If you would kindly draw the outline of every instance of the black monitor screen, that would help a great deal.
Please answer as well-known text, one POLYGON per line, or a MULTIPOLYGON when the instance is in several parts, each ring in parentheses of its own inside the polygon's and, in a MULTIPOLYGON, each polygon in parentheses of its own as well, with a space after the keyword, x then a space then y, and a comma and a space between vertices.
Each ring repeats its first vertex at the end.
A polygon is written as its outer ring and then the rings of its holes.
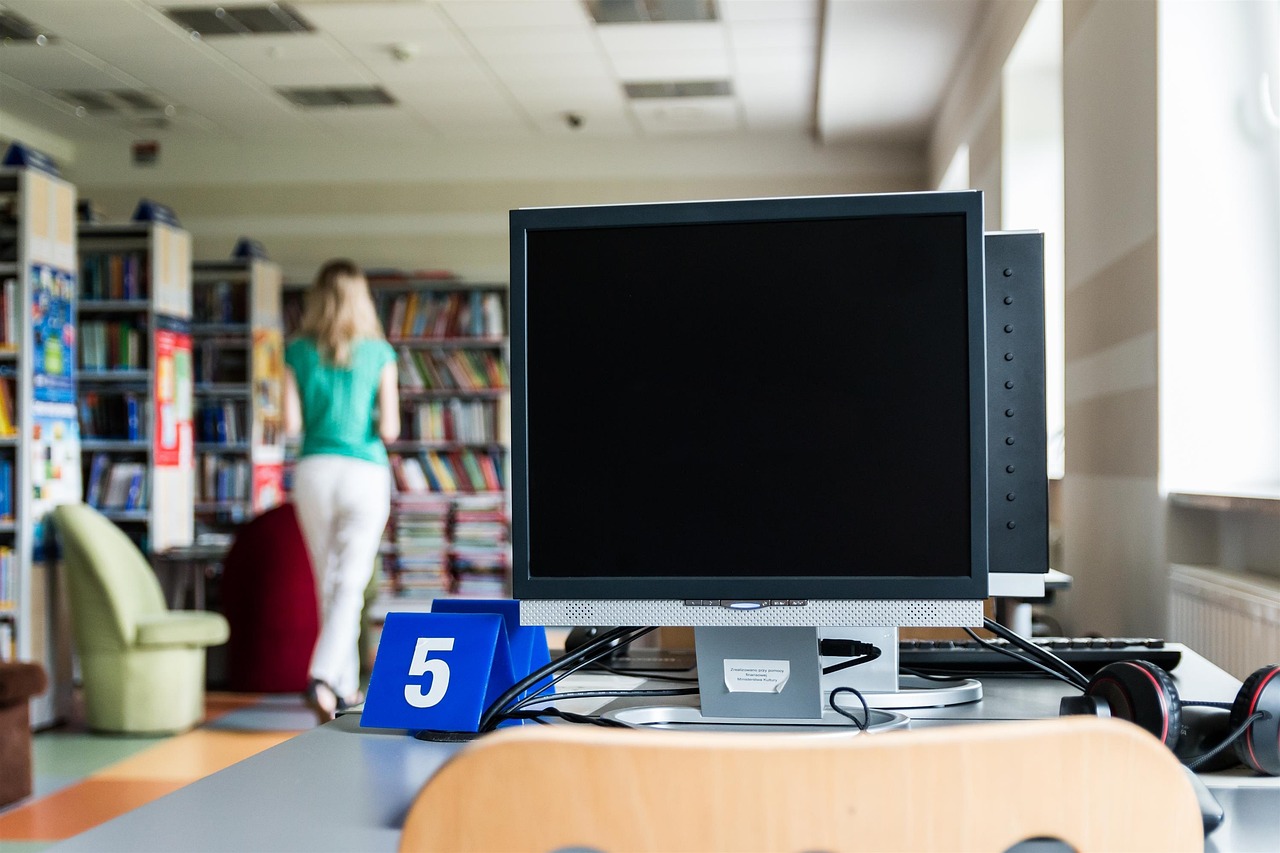
POLYGON ((516 597, 823 596, 958 597, 985 567, 985 482, 985 445, 982 364, 982 252, 979 195, 952 193, 530 210, 513 212, 513 467, 516 597))

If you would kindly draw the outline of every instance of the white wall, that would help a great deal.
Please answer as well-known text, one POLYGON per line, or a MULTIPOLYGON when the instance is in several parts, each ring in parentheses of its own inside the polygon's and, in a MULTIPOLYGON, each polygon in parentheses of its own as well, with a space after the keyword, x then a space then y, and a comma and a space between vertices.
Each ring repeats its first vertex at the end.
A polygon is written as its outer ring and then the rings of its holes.
POLYGON ((127 147, 112 144, 86 147, 69 177, 114 220, 127 218, 141 195, 169 204, 193 235, 197 259, 225 258, 241 234, 260 240, 291 282, 309 280, 323 259, 347 254, 366 267, 449 270, 469 280, 506 280, 508 273, 507 212, 515 207, 923 189, 925 169, 919 152, 887 147, 823 146, 804 136, 732 137, 623 141, 576 139, 534 143, 493 141, 352 149, 320 141, 303 147, 259 145, 239 147, 198 142, 165 143, 156 167, 133 166, 127 147))

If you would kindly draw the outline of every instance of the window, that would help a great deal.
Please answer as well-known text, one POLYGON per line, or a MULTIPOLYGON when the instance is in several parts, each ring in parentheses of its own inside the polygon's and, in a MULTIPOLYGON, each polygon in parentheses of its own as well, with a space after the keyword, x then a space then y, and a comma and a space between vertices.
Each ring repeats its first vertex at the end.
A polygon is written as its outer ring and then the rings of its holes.
POLYGON ((1161 487, 1164 491, 1280 497, 1280 120, 1280 60, 1280 0, 1239 3, 1165 2, 1159 6, 1158 41, 1161 487))
POLYGON ((1062 85, 1062 6, 1058 0, 1041 0, 1032 12, 1004 68, 1002 87, 1002 228, 1006 230, 1038 230, 1044 233, 1046 388, 1049 477, 1061 478, 1064 468, 1064 177, 1062 85))

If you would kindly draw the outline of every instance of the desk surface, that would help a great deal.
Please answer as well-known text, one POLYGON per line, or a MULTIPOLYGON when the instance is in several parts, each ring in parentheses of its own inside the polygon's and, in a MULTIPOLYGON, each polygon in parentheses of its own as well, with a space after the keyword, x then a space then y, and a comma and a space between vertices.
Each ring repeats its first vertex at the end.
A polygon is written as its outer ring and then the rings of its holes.
MULTIPOLYGON (((396 851, 403 818, 421 786, 459 746, 419 741, 398 730, 360 729, 358 716, 351 714, 301 735, 51 848, 58 851, 170 851, 241 850, 304 851, 325 850, 396 851)), ((1274 851, 1280 834, 1280 779, 1258 777, 1241 770, 1202 776, 1225 808, 1226 822, 1206 840, 1207 851, 1274 851)), ((1059 699, 1070 689, 1055 680, 984 678, 984 700, 964 706, 911 711, 913 727, 1057 716, 1059 699)), ((1182 698, 1218 701, 1233 700, 1240 682, 1194 653, 1187 650, 1174 673, 1182 698)))

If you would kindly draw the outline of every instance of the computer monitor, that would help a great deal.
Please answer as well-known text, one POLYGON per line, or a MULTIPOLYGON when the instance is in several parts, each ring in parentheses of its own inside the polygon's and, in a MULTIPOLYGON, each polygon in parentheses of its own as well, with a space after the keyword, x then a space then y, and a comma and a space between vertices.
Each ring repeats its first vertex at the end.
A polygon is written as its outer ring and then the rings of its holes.
POLYGON ((511 212, 511 319, 513 592, 527 624, 793 628, 980 624, 988 585, 987 429, 982 194, 963 191, 829 196, 522 209, 511 212))

